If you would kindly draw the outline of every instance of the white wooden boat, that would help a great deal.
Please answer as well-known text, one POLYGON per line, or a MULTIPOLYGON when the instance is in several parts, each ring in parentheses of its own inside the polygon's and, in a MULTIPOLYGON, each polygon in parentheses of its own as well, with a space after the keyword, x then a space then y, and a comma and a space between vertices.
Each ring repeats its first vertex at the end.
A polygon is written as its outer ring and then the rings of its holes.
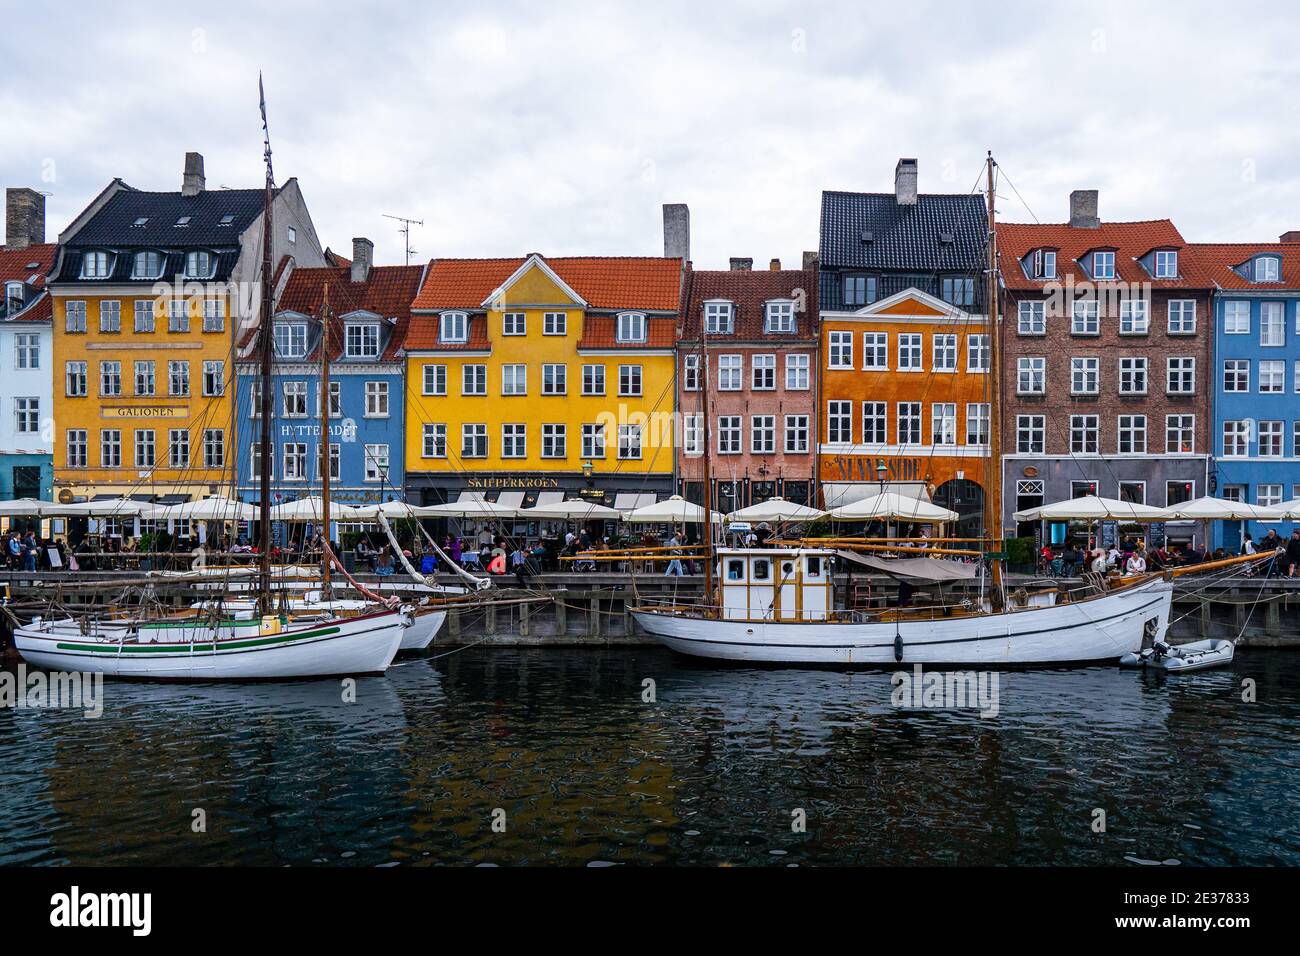
POLYGON ((1113 662, 1141 648, 1145 632, 1161 637, 1168 626, 1173 582, 1154 576, 1079 599, 1037 600, 998 613, 985 608, 942 608, 889 609, 879 612, 835 611, 831 602, 831 550, 725 550, 717 551, 724 573, 719 583, 721 602, 716 615, 703 608, 638 606, 631 611, 638 625, 672 649, 687 655, 723 660, 772 663, 889 666, 904 664, 979 666, 1052 665, 1113 662))
MULTIPOLYGON (((319 592, 308 592, 303 597, 282 599, 280 604, 294 620, 305 620, 321 616, 352 616, 371 612, 380 609, 374 602, 360 599, 341 598, 323 599, 319 592)), ((447 612, 443 609, 405 606, 403 610, 406 622, 399 651, 425 650, 446 621, 447 612)), ((234 598, 221 601, 220 608, 229 613, 256 611, 257 602, 250 598, 234 598)), ((219 602, 198 602, 191 606, 196 609, 212 610, 219 602)))
POLYGON ((216 622, 201 614, 150 621, 87 621, 84 628, 75 621, 37 621, 14 629, 14 645, 29 664, 49 670, 98 672, 112 677, 175 680, 257 680, 383 673, 397 653, 406 627, 402 612, 385 610, 363 615, 287 623, 278 616, 261 617, 251 612, 239 612, 216 622))
POLYGON ((1137 652, 1126 654, 1120 660, 1120 666, 1163 670, 1171 673, 1195 671, 1232 664, 1235 650, 1235 642, 1228 639, 1210 639, 1171 647, 1167 645, 1144 648, 1137 652))

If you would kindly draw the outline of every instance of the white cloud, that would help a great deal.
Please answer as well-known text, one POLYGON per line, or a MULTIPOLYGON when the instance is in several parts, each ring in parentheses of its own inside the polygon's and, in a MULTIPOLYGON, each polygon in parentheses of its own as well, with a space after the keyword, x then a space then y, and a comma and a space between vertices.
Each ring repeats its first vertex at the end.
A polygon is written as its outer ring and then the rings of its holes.
MULTIPOLYGON (((685 200, 691 207, 697 267, 720 268, 732 254, 793 262, 817 244, 821 189, 889 190, 898 155, 919 157, 923 191, 968 192, 990 147, 1034 214, 1060 221, 1070 188, 1099 187, 1105 219, 1171 217, 1190 239, 1269 239, 1300 224, 1300 134, 1292 92, 1299 67, 1290 46, 1300 14, 1279 6, 1263 22, 1211 3, 1002 4, 996 11, 923 0, 897 8, 841 3, 526 4, 515 1, 420 6, 399 3, 171 4, 166 18, 144 17, 133 3, 101 3, 92 19, 24 8, 9 11, 0 48, 7 70, 0 105, 7 126, 0 181, 48 189, 51 236, 115 175, 143 188, 177 189, 185 150, 203 151, 210 185, 256 185, 261 179, 255 73, 265 69, 278 175, 300 178, 323 242, 345 250, 355 234, 375 239, 379 262, 399 262, 403 250, 389 212, 425 219, 413 238, 421 256, 661 252, 659 204, 685 200)), ((1001 199, 1002 216, 1023 220, 1031 216, 1011 193, 1001 199)))

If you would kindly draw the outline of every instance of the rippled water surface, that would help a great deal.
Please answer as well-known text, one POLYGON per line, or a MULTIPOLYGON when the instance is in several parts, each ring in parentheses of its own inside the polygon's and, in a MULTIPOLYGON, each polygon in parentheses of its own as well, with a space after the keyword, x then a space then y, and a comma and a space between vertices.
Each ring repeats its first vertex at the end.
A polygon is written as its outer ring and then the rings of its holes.
POLYGON ((71 711, 0 710, 0 863, 343 865, 519 863, 604 864, 1300 864, 1300 655, 1241 651, 1233 669, 1167 678, 1105 668, 1000 674, 1000 715, 988 720, 971 711, 901 711, 891 706, 888 673, 708 668, 653 650, 474 650, 433 661, 418 660, 357 683, 357 703, 344 703, 339 681, 234 687, 106 684, 105 715, 93 721, 71 711), (1241 701, 1245 678, 1256 681, 1257 703, 1241 701), (191 832, 196 808, 206 814, 206 833, 191 832), (1105 833, 1093 832, 1096 808, 1105 810, 1105 833), (799 810, 807 817, 806 833, 792 832, 799 810), (505 833, 492 829, 496 810, 503 811, 505 833), (654 702, 645 702, 645 680, 654 680, 654 702))

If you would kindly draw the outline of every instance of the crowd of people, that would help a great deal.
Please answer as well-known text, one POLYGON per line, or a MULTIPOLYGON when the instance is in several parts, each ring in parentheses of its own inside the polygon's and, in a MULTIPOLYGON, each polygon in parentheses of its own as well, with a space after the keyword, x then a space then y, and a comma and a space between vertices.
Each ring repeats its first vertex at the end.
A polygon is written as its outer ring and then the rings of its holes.
MULTIPOLYGON (((1079 572, 1136 574, 1194 565, 1226 559, 1234 556, 1221 547, 1211 550, 1197 548, 1190 544, 1148 546, 1144 540, 1127 538, 1107 548, 1089 550, 1068 539, 1058 551, 1047 543, 1039 551, 1039 573, 1056 577, 1075 577, 1079 572)), ((1250 534, 1245 535, 1240 554, 1245 555, 1283 551, 1281 558, 1268 565, 1266 573, 1271 577, 1300 577, 1300 530, 1293 531, 1289 539, 1285 539, 1272 529, 1257 545, 1250 534)))

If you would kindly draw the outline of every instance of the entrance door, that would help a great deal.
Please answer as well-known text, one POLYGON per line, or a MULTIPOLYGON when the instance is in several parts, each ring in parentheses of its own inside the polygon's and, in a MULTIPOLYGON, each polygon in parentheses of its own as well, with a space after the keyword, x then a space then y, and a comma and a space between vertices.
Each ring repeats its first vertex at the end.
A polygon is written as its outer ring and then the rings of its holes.
POLYGON ((980 535, 983 524, 984 494, 982 488, 975 482, 968 479, 955 479, 944 483, 937 489, 933 498, 934 504, 957 513, 959 518, 951 532, 952 536, 961 537, 975 537, 980 535))

